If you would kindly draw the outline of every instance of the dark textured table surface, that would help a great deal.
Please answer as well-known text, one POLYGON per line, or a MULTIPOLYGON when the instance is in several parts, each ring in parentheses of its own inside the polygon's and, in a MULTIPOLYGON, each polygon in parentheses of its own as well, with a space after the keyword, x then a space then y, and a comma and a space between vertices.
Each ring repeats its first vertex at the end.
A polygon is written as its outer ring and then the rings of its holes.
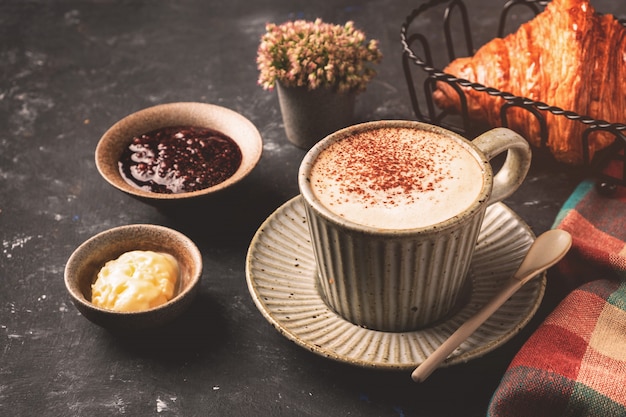
MULTIPOLYGON (((257 84, 256 51, 265 23, 301 18, 343 22, 351 19, 372 38, 379 39, 385 56, 375 80, 358 99, 355 122, 389 118, 414 119, 401 66, 400 27, 407 14, 421 3, 407 0, 334 1, 324 2, 273 0, 246 1, 6 0, 0 2, 0 379, 0 416, 109 416, 113 415, 214 416, 481 416, 512 357, 556 300, 547 295, 539 312, 527 328, 503 346, 474 361, 437 371, 426 383, 415 385, 406 372, 387 372, 363 369, 324 359, 297 346, 274 330, 256 308, 246 286, 245 259, 250 240, 263 220, 297 192, 296 172, 304 151, 291 145, 285 137, 275 92, 263 91, 257 84), (162 213, 113 189, 98 176, 93 157, 97 140, 110 125, 131 112, 156 104, 179 101, 198 101, 218 104, 240 112, 257 126, 265 142, 261 163, 227 204, 192 217, 182 213, 162 213), (178 229, 194 239, 204 255, 204 273, 200 294, 190 311, 158 337, 121 337, 95 326, 76 311, 65 290, 63 280, 64 263, 75 248, 90 236, 112 227, 132 223, 155 223, 178 229)), ((551 227, 555 216, 581 175, 538 156, 523 187, 505 202, 538 234, 551 227)), ((474 30, 484 39, 494 35, 500 1, 467 0, 474 30)), ((596 1, 601 11, 624 14, 622 2, 596 1)))

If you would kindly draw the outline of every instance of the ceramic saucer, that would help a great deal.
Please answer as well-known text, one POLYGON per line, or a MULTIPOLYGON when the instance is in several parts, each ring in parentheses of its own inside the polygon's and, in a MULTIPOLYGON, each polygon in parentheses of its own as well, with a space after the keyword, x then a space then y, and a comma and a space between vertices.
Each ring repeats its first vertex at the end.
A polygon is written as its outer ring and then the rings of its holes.
MULTIPOLYGON (((396 333, 375 331, 361 327, 345 320, 327 306, 316 287, 316 270, 303 203, 300 196, 288 201, 274 212, 260 227, 252 240, 246 259, 246 272, 248 288, 256 305, 265 318, 283 335, 297 344, 321 356, 358 366, 381 369, 409 370, 420 364, 467 319, 494 295, 502 283, 514 273, 534 239, 532 231, 514 212, 502 203, 493 204, 487 210, 470 270, 471 286, 462 303, 449 317, 430 327, 410 332, 396 333)), ((448 358, 442 366, 462 363, 481 356, 505 343, 521 330, 535 314, 543 297, 546 283, 545 273, 527 284, 512 297, 448 358)))

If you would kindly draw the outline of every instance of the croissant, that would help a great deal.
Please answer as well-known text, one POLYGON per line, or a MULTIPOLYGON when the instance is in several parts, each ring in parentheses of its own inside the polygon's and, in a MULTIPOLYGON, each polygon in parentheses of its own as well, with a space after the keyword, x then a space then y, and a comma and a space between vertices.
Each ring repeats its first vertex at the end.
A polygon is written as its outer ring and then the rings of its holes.
MULTIPOLYGON (((532 20, 522 25, 518 31, 503 38, 495 38, 480 48, 473 57, 458 58, 450 63, 443 71, 458 77, 590 117, 614 123, 626 121, 626 29, 611 15, 598 15, 587 0, 554 0, 532 20)), ((582 123, 541 110, 546 119, 548 130, 547 147, 558 161, 576 165, 584 163, 582 133, 588 126, 582 123)), ((500 111, 505 99, 464 87, 470 119, 493 126, 501 126, 500 111)), ((508 127, 523 135, 531 145, 539 147, 541 143, 539 122, 533 114, 517 106, 507 110, 508 127)), ((448 83, 438 82, 433 92, 433 99, 440 108, 454 112, 460 112, 460 97, 448 83)), ((615 136, 606 132, 595 132, 589 136, 589 156, 608 146, 615 140, 615 136)))

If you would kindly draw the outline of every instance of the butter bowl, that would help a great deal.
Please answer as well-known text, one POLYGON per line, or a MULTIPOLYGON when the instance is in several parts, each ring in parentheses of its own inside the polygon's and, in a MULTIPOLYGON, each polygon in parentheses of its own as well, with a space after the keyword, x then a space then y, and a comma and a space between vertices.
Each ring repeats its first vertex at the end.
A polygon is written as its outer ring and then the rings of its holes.
POLYGON ((169 324, 179 317, 190 306, 197 294, 201 278, 203 266, 201 253, 193 241, 183 234, 173 229, 162 226, 149 224, 134 224, 117 227, 101 232, 90 238, 76 248, 67 261, 64 273, 65 285, 74 305, 83 316, 95 324, 113 331, 126 332, 155 329, 169 324), (123 254, 135 250, 167 253, 175 258, 179 267, 179 274, 173 297, 163 304, 140 311, 118 311, 97 306, 92 301, 92 286, 96 280, 99 272, 107 262, 118 258, 123 254))

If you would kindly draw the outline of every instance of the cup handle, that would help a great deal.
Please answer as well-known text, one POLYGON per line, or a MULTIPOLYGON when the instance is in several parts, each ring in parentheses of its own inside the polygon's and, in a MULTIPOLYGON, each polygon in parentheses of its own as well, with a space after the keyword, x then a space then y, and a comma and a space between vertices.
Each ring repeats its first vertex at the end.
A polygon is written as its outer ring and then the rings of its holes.
POLYGON ((494 128, 475 138, 472 143, 478 147, 485 156, 488 161, 506 150, 507 154, 504 164, 495 175, 493 181, 493 186, 491 194, 487 204, 492 204, 506 198, 515 192, 523 182, 528 172, 531 162, 531 150, 529 144, 522 136, 507 128, 494 128))

